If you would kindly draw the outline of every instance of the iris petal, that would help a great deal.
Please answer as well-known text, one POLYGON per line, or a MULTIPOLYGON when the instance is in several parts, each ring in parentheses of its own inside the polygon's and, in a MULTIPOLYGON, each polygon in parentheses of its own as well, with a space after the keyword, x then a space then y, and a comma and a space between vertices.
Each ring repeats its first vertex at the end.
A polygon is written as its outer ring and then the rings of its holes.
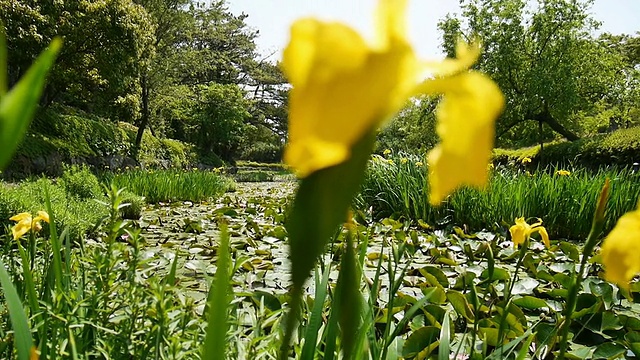
POLYGON ((608 234, 603 243, 601 250, 603 264, 605 268, 604 278, 625 288, 629 287, 628 283, 636 274, 640 273, 640 208, 624 215, 620 218, 612 231, 608 234))

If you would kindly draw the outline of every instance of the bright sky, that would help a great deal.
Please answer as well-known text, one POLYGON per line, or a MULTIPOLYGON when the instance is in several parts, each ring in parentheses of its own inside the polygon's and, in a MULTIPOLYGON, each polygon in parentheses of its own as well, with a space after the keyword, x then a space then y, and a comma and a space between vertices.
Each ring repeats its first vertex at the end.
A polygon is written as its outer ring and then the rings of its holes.
MULTIPOLYGON (((282 51, 289 39, 289 26, 295 19, 306 16, 312 16, 327 20, 336 20, 349 24, 370 39, 373 32, 373 13, 377 0, 226 0, 229 8, 233 14, 245 13, 250 16, 245 20, 250 27, 259 30, 257 42, 259 50, 263 55, 275 52, 275 58, 279 60, 282 51)), ((436 23, 448 13, 458 12, 459 8, 457 0, 412 0, 409 9, 409 31, 411 42, 422 59, 439 58, 443 56, 439 46, 441 39, 436 23)), ((592 10, 595 19, 603 23, 600 31, 618 34, 623 33, 632 34, 640 30, 638 19, 640 15, 640 0, 596 0, 592 10)))

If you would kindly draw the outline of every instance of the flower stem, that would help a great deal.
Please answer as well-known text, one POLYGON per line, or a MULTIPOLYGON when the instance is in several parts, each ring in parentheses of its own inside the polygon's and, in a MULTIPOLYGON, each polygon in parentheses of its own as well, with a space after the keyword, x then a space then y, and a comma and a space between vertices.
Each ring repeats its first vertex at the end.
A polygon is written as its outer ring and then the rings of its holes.
POLYGON ((609 194, 610 183, 608 178, 607 178, 597 201, 596 211, 595 211, 591 229, 584 246, 579 269, 571 284, 569 291, 567 305, 565 309, 564 318, 560 326, 560 351, 557 359, 563 360, 567 349, 568 336, 571 322, 571 317, 576 308, 578 292, 581 288, 586 264, 598 242, 598 238, 601 233, 604 226, 605 218, 605 209, 609 194))

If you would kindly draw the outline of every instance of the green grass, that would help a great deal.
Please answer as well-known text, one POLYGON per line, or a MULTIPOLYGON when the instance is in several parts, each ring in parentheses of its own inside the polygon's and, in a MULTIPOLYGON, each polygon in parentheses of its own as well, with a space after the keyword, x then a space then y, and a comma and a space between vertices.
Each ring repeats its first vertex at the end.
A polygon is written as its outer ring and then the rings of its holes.
POLYGON ((594 202, 607 177, 611 179, 611 196, 607 209, 607 221, 605 225, 605 232, 609 231, 621 215, 635 208, 640 196, 640 173, 633 173, 629 170, 608 169, 594 172, 586 170, 575 170, 568 176, 558 176, 554 168, 541 169, 530 174, 522 168, 512 168, 500 167, 492 172, 487 189, 462 188, 447 198, 441 206, 433 207, 428 204, 427 167, 415 165, 421 158, 406 155, 407 161, 403 163, 401 155, 388 160, 377 156, 370 164, 357 204, 362 210, 371 206, 377 218, 390 216, 403 217, 416 221, 421 220, 431 225, 451 224, 460 226, 466 225, 473 230, 496 229, 512 223, 516 217, 541 218, 553 238, 584 239, 589 232, 594 209, 594 202))
POLYGON ((147 202, 152 203, 178 201, 203 201, 218 197, 227 191, 235 190, 235 184, 232 180, 216 171, 188 170, 154 170, 148 171, 137 169, 116 173, 107 173, 102 177, 105 182, 112 182, 117 188, 125 188, 130 191, 145 198, 147 202))
MULTIPOLYGON (((106 208, 96 201, 107 201, 104 188, 96 176, 91 173, 87 167, 74 165, 66 168, 61 177, 57 179, 37 178, 14 184, 0 182, 0 226, 11 226, 15 223, 8 220, 12 216, 22 212, 34 213, 45 208, 45 188, 48 189, 52 207, 57 216, 60 227, 67 228, 72 236, 78 236, 87 234, 92 231, 96 223, 107 214, 106 208)), ((128 191, 124 191, 120 196, 131 205, 121 209, 122 215, 128 219, 138 219, 145 203, 144 199, 128 191)))

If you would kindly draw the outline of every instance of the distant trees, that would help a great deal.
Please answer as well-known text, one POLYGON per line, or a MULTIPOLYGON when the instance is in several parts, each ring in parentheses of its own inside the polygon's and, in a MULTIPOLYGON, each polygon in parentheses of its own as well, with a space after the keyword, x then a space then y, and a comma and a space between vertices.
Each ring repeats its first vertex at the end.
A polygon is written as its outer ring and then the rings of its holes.
POLYGON ((589 10, 592 0, 539 0, 533 3, 525 0, 462 0, 462 13, 460 17, 448 16, 438 24, 443 33, 443 48, 448 55, 452 55, 455 43, 459 37, 469 40, 478 39, 483 43, 483 54, 476 67, 491 76, 498 84, 507 98, 506 111, 497 123, 497 138, 500 145, 525 145, 553 137, 552 131, 570 140, 576 140, 584 130, 576 113, 597 111, 599 105, 618 96, 625 85, 623 58, 619 51, 613 51, 607 43, 591 36, 599 24, 590 17, 589 10))
POLYGON ((153 34, 153 24, 144 8, 126 0, 65 1, 49 0, 0 0, 0 18, 4 24, 7 33, 9 60, 8 65, 10 83, 14 82, 21 76, 38 53, 44 49, 54 36, 62 36, 65 42, 50 76, 43 97, 43 103, 61 102, 102 115, 113 115, 125 118, 134 118, 138 116, 140 103, 139 71, 146 63, 152 50, 153 34))
POLYGON ((43 105, 58 103, 80 108, 104 117, 134 123, 139 129, 133 148, 138 150, 144 130, 149 129, 157 135, 167 135, 196 144, 203 156, 216 156, 231 161, 239 156, 243 148, 255 143, 266 142, 280 147, 286 133, 286 81, 278 66, 258 58, 255 42, 258 33, 245 24, 246 14, 236 15, 229 12, 224 0, 213 0, 206 4, 188 0, 102 0, 80 1, 38 0, 0 0, 0 18, 4 23, 8 37, 10 82, 14 82, 55 35, 62 36, 65 42, 43 98, 43 105))

